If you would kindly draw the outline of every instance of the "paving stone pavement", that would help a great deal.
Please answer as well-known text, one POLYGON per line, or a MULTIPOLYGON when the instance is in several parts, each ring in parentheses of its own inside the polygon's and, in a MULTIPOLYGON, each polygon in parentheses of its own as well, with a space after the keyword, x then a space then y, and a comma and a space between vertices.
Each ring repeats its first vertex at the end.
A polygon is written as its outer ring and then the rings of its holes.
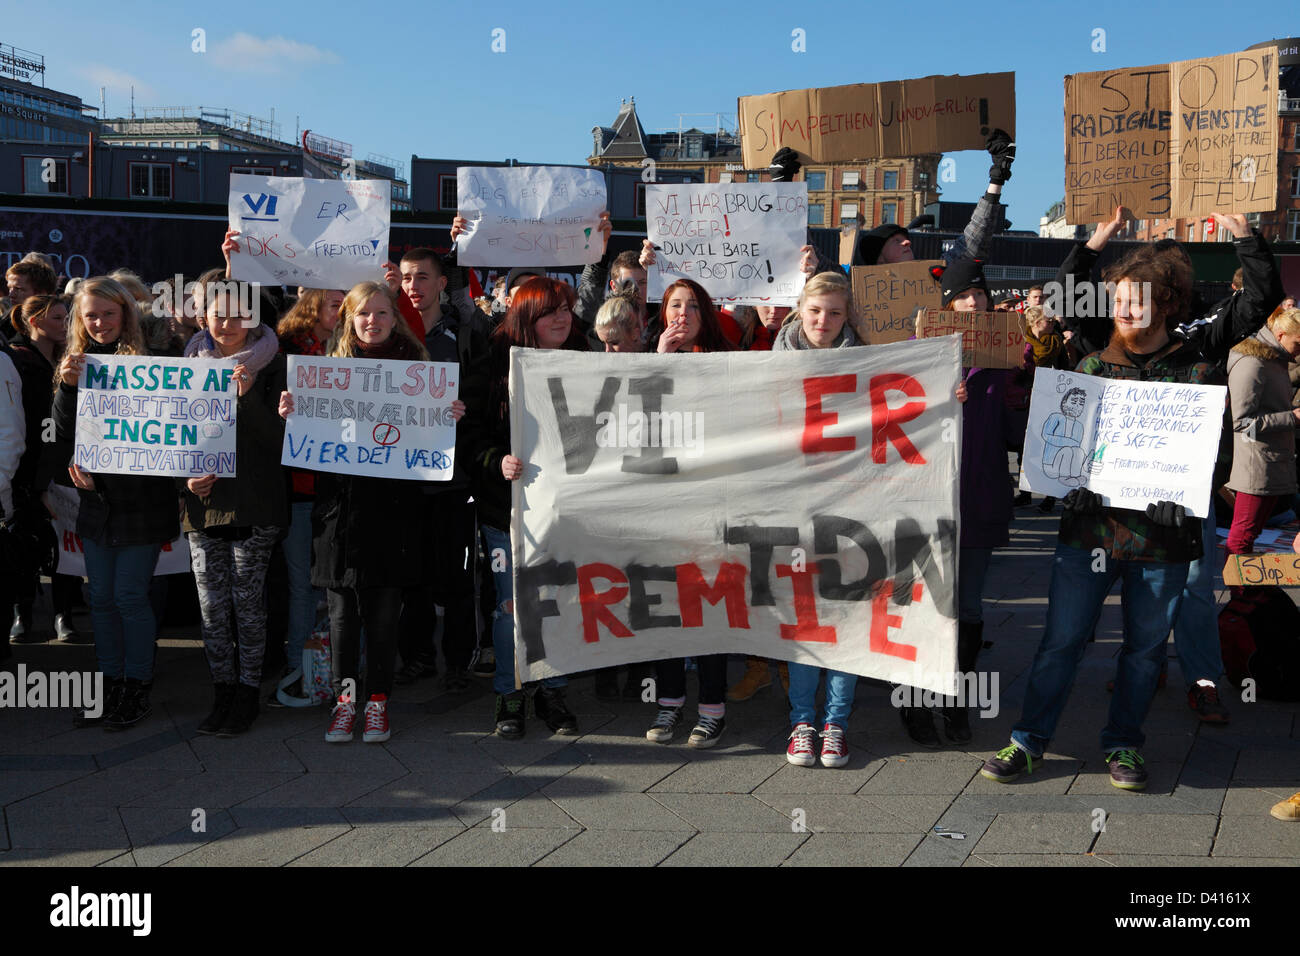
MULTIPOLYGON (((0 865, 210 866, 219 865, 777 865, 970 866, 1293 865, 1300 856, 1300 827, 1269 818, 1268 807, 1300 789, 1300 720, 1297 705, 1227 699, 1233 716, 1228 727, 1200 726, 1188 710, 1171 642, 1169 687, 1158 693, 1146 726, 1152 786, 1140 795, 1111 788, 1097 743, 1119 646, 1119 592, 1110 596, 1050 753, 1038 773, 1008 786, 978 776, 982 759, 1005 744, 1043 626, 1048 565, 1057 520, 1021 508, 1009 547, 996 554, 989 576, 982 669, 997 672, 1001 689, 998 715, 973 720, 974 740, 964 748, 920 749, 906 737, 882 682, 861 680, 849 731, 850 761, 845 769, 795 768, 784 760, 788 711, 778 683, 728 710, 726 735, 713 751, 688 750, 683 731, 670 746, 645 741, 652 705, 597 701, 591 677, 575 678, 568 695, 582 732, 578 737, 552 736, 535 720, 521 742, 491 736, 493 699, 485 680, 457 698, 443 695, 436 679, 397 689, 392 706, 393 737, 384 745, 324 744, 325 710, 264 710, 249 735, 231 741, 195 735, 211 701, 206 669, 194 628, 168 631, 159 650, 153 717, 131 731, 73 730, 70 711, 0 708, 0 865)), ((93 648, 48 644, 17 647, 4 669, 92 670, 93 648)), ((744 665, 732 659, 733 680, 744 665)))

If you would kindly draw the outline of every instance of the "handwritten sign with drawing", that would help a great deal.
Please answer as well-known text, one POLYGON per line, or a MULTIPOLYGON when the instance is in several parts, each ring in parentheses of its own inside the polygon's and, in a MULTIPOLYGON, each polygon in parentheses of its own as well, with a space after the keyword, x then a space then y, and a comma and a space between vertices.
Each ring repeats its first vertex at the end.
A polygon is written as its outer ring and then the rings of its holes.
POLYGON ((295 411, 287 417, 281 464, 316 471, 417 480, 448 481, 453 475, 456 426, 450 408, 458 394, 459 366, 455 363, 441 363, 289 356, 287 375, 295 411))
POLYGON ((467 266, 522 266, 555 267, 598 262, 604 253, 604 239, 598 228, 600 214, 607 206, 604 174, 597 169, 564 167, 524 166, 516 167, 458 167, 457 172, 457 209, 469 222, 469 228, 457 240, 459 264, 467 266))
POLYGON ((1108 379, 1039 367, 1036 371, 1022 461, 1020 489, 1062 498, 1071 488, 1084 487, 1102 496, 1106 506, 1141 511, 1150 503, 1165 500, 1183 505, 1189 514, 1204 518, 1208 509, 1226 393, 1225 387, 1108 379))
POLYGON ((385 180, 320 180, 304 178, 234 174, 230 175, 229 228, 240 231, 239 251, 231 255, 232 278, 266 284, 296 286, 317 289, 349 289, 361 281, 382 281, 382 265, 388 258, 391 199, 391 185, 385 180))

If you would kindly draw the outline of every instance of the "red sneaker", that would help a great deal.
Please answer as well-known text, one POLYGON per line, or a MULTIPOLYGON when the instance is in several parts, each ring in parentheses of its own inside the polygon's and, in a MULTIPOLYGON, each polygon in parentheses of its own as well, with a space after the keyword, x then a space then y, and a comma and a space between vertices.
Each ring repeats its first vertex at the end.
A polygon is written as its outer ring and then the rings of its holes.
POLYGON ((332 719, 329 727, 325 735, 326 742, 350 742, 353 738, 353 728, 355 720, 355 706, 350 697, 345 695, 338 699, 332 713, 332 719))
POLYGON ((386 708, 387 702, 387 695, 377 694, 370 697, 364 711, 365 727, 362 739, 366 743, 384 742, 390 738, 390 731, 386 708))
POLYGON ((812 767, 816 761, 816 757, 813 750, 813 740, 816 735, 814 727, 810 723, 802 722, 795 726, 789 738, 789 744, 787 750, 787 761, 795 766, 812 767))
POLYGON ((826 723, 821 734, 822 739, 821 762, 825 767, 832 768, 842 767, 847 763, 849 758, 843 728, 836 724, 826 723))

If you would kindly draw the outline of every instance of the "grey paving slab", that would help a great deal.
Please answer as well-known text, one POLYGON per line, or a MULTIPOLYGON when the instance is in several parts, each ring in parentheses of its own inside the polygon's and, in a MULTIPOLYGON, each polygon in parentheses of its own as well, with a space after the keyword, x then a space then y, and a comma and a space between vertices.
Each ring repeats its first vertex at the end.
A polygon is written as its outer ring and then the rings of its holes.
POLYGON ((932 794, 955 794, 961 792, 977 773, 980 766, 964 755, 925 757, 898 757, 891 759, 867 780, 859 792, 863 794, 879 793, 932 794))
POLYGON ((779 768, 751 791, 758 796, 788 793, 793 794, 811 794, 856 793, 877 772, 886 764, 886 758, 870 758, 860 750, 851 752, 850 764, 840 768, 826 768, 818 765, 811 768, 799 767, 789 764, 783 757, 777 758, 779 768))
POLYGON ((327 743, 322 735, 304 735, 291 738, 284 743, 300 761, 307 771, 313 773, 342 772, 346 773, 371 772, 378 774, 398 774, 408 769, 380 744, 364 744, 358 731, 354 740, 347 743, 327 743))
POLYGON ((707 751, 693 755, 691 760, 670 773, 649 788, 649 792, 718 793, 749 793, 776 774, 785 763, 784 759, 766 754, 741 754, 707 751))
POLYGON ((300 826, 242 827, 219 840, 208 843, 170 861, 167 866, 206 867, 253 866, 282 866, 349 831, 346 826, 300 826))
POLYGON ((136 859, 132 852, 126 852, 114 857, 113 857, 99 864, 100 867, 137 867, 141 865, 136 859))
POLYGON ((1263 858, 1284 856, 1294 860, 1300 860, 1300 826, 1293 822, 1279 821, 1266 814, 1258 817, 1234 814, 1221 817, 1212 852, 1214 858, 1237 857, 1256 857, 1263 858))
POLYGON ((539 793, 533 793, 514 802, 492 808, 476 826, 500 829, 519 827, 537 829, 582 829, 582 825, 566 813, 555 803, 539 793))
POLYGON ((393 826, 375 825, 354 828, 325 843, 289 862, 290 867, 307 866, 332 867, 406 866, 458 835, 459 830, 422 826, 393 826))
POLYGON ((305 772, 306 768, 302 761, 297 757, 284 740, 265 737, 254 738, 246 737, 227 739, 210 736, 194 736, 188 743, 206 770, 269 771, 295 773, 305 772))
POLYGON ((1247 783, 1257 785, 1275 784, 1285 780, 1300 782, 1300 744, 1286 748, 1269 748, 1257 746, 1241 752, 1232 776, 1233 783, 1247 783))
POLYGON ((339 812, 348 823, 357 828, 373 826, 445 828, 457 831, 465 828, 465 824, 446 806, 383 807, 342 807, 339 812))
POLYGON ((42 848, 36 849, 24 848, 0 852, 0 867, 10 866, 23 867, 73 867, 77 868, 97 866, 123 855, 120 848, 94 850, 85 850, 42 848))
POLYGON ((800 825, 810 832, 820 833, 833 832, 911 832, 921 829, 918 825, 907 821, 870 802, 867 798, 850 794, 800 794, 754 795, 780 814, 790 830, 800 825))
POLYGON ((541 791, 570 817, 578 822, 583 828, 601 830, 635 830, 690 831, 697 828, 669 809, 647 794, 614 791, 584 794, 564 795, 556 790, 563 781, 541 791))
POLYGON ((1101 856, 1138 854, 1176 856, 1209 857, 1218 824, 1218 815, 1180 814, 1176 815, 1131 813, 1121 810, 1109 815, 1105 821, 1105 829, 1099 834, 1092 851, 1101 856))
POLYGON ((80 778, 94 772, 93 770, 13 770, 0 771, 0 807, 33 795, 39 794, 80 778))
POLYGON ((952 806, 952 800, 944 796, 869 794, 861 797, 870 805, 905 822, 912 827, 927 830, 938 822, 952 806))
POLYGON ((40 806, 65 812, 78 807, 108 807, 125 805, 132 800, 197 775, 190 770, 133 770, 121 766, 91 774, 84 775, 65 783, 45 790, 16 804, 21 807, 38 800, 40 806))
POLYGON ((1045 795, 1063 795, 1070 791, 1084 762, 1075 758, 1065 757, 1050 753, 1041 761, 1035 761, 1033 771, 1009 783, 1002 783, 986 779, 978 773, 983 764, 994 752, 990 752, 978 758, 974 764, 976 773, 963 792, 972 794, 1010 796, 1045 795))
POLYGON ((1278 787, 1233 787, 1228 790, 1221 811, 1223 815, 1236 814, 1267 816, 1273 805, 1289 798, 1300 786, 1299 781, 1294 789, 1289 789, 1278 787))
POLYGON ((921 840, 921 836, 910 833, 875 833, 849 833, 813 834, 792 854, 782 862, 782 866, 868 866, 897 867, 904 861, 921 840))
POLYGON ((407 772, 400 770, 388 772, 346 773, 313 773, 293 775, 284 782, 262 790, 236 803, 242 807, 303 807, 307 806, 338 807, 346 805, 405 776, 407 772))
MULTIPOLYGON (((549 776, 541 777, 520 774, 507 776, 476 793, 472 796, 451 806, 450 811, 466 826, 474 826, 489 818, 495 810, 505 808, 556 781, 549 776)), ((592 791, 582 790, 584 794, 592 791)))
POLYGON ((493 736, 481 738, 476 744, 488 756, 507 769, 513 772, 535 763, 575 743, 575 739, 551 735, 543 725, 535 729, 530 725, 527 738, 520 740, 506 740, 493 736))
POLYGON ((503 775, 495 771, 451 774, 427 773, 410 773, 349 802, 346 808, 398 808, 449 807, 470 797, 502 779, 503 775))
MULTIPOLYGON (((685 821, 689 827, 706 832, 792 832, 792 819, 759 798, 746 794, 656 793, 652 798, 685 821)), ((835 796, 827 796, 824 800, 836 800, 835 796)))
POLYGON ((415 772, 463 773, 470 772, 504 772, 506 768, 488 751, 477 746, 477 739, 468 735, 414 738, 403 734, 400 738, 392 738, 383 748, 408 771, 415 772))
POLYGON ((31 799, 4 809, 11 849, 118 849, 119 852, 130 849, 130 843, 116 808, 86 806, 49 808, 31 799))
POLYGON ((535 864, 540 867, 575 866, 628 867, 655 866, 667 858, 693 836, 687 832, 638 831, 620 832, 587 830, 580 833, 535 864))
POLYGON ((1106 861, 1085 853, 1077 854, 1010 854, 977 853, 968 859, 962 866, 985 866, 1011 868, 1064 867, 1105 867, 1109 865, 1106 861))
POLYGON ((696 835, 665 859, 660 865, 672 867, 689 866, 779 866, 811 837, 807 833, 771 834, 704 832, 696 835))
POLYGON ((230 814, 222 810, 205 811, 203 817, 195 817, 191 808, 122 808, 120 814, 132 845, 135 863, 144 866, 160 866, 198 847, 223 837, 235 831, 238 827, 230 814), (195 825, 203 828, 196 831, 195 825))
POLYGON ((463 832, 412 862, 412 866, 466 866, 487 867, 530 866, 576 836, 577 831, 519 828, 498 832, 485 828, 474 828, 463 832))
POLYGON ((187 807, 220 808, 229 807, 302 776, 298 773, 258 771, 226 771, 222 770, 192 774, 172 784, 132 798, 122 805, 137 807, 187 807))
POLYGON ((617 761, 587 762, 573 765, 560 779, 574 791, 585 788, 590 791, 620 791, 642 792, 659 784, 683 764, 679 762, 660 759, 640 761, 621 756, 617 761))
POLYGON ((999 813, 972 851, 977 854, 1018 854, 1087 853, 1096 836, 1091 827, 1091 816, 1076 813, 1012 813, 999 813))
MULTIPOLYGON (((1112 785, 1107 767, 1100 759, 1085 764, 1068 791, 1071 795, 1108 794, 1120 789, 1112 785)), ((1144 766, 1149 776, 1148 785, 1141 794, 1148 797, 1172 794, 1182 771, 1181 764, 1150 761, 1145 762, 1144 766)))

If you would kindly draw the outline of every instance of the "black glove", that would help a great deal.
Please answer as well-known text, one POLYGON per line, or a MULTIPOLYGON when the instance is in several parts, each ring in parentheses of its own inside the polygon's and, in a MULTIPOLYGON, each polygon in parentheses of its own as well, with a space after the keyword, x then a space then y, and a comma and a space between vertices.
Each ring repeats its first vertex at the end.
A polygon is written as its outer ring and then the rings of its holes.
POLYGON ((1170 501, 1163 500, 1155 503, 1148 504, 1146 511, 1147 518, 1156 524, 1164 527, 1179 528, 1183 527, 1186 516, 1186 509, 1182 506, 1170 501))
POLYGON ((797 153, 788 147, 784 147, 774 155, 769 168, 773 171, 773 182, 792 182, 801 168, 801 164, 797 157, 797 153))
POLYGON ((447 280, 445 290, 449 295, 465 288, 467 281, 464 269, 456 264, 456 254, 454 248, 451 254, 443 258, 442 266, 444 275, 447 280))
POLYGON ((986 143, 986 148, 994 162, 990 168, 989 177, 990 182, 996 184, 1003 184, 1011 178, 1011 167, 1016 155, 1016 144, 1007 133, 1000 129, 995 129, 990 134, 986 143))
POLYGON ((1063 506, 1065 510, 1072 511, 1079 514, 1094 514, 1101 510, 1103 505, 1101 496, 1085 488, 1075 488, 1067 494, 1063 500, 1063 506))

